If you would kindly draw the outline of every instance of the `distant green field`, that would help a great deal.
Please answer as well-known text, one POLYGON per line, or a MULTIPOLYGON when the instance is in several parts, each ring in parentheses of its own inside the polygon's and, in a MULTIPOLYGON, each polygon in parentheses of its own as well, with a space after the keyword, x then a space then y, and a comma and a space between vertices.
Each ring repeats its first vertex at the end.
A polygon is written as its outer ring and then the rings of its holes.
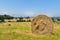
POLYGON ((29 22, 11 22, 9 23, 0 23, 0 40, 60 40, 60 24, 56 24, 55 22, 54 33, 53 35, 45 35, 33 34, 31 31, 31 23, 29 22), (11 26, 8 26, 8 24, 11 24, 11 26))

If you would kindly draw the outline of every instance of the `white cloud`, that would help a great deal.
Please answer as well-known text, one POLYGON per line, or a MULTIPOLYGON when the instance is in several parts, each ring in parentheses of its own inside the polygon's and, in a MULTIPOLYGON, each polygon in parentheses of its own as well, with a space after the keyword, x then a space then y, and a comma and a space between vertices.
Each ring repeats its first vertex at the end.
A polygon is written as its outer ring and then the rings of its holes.
POLYGON ((0 10, 0 14, 2 15, 7 14, 9 14, 7 10, 0 10))
POLYGON ((51 17, 58 16, 60 16, 59 11, 58 13, 56 12, 57 13, 49 11, 47 12, 48 11, 43 12, 39 12, 32 10, 25 11, 27 10, 23 11, 13 10, 0 10, 0 14, 3 14, 1 15, 5 14, 17 17, 23 16, 23 17, 27 16, 31 16, 29 17, 34 16, 41 14, 44 14, 51 17))
POLYGON ((33 11, 25 11, 24 14, 26 16, 33 16, 37 13, 36 12, 32 10, 33 11))

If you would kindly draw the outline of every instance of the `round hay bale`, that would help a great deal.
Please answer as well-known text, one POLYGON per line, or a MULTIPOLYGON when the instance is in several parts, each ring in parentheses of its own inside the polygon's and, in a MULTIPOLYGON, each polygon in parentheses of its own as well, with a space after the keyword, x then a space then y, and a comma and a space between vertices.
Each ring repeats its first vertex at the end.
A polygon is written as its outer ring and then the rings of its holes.
POLYGON ((52 34, 53 32, 53 31, 54 24, 51 18, 43 14, 39 15, 33 18, 32 22, 31 23, 31 29, 33 33, 46 34, 52 34))

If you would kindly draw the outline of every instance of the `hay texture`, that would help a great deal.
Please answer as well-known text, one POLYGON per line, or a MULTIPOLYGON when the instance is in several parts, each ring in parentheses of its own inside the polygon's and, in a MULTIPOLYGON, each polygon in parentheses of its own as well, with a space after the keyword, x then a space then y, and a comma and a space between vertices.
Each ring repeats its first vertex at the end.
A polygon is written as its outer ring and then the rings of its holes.
POLYGON ((53 22, 51 18, 43 14, 41 14, 33 18, 32 22, 31 23, 31 29, 33 33, 46 34, 52 34, 53 32, 54 23, 53 22))

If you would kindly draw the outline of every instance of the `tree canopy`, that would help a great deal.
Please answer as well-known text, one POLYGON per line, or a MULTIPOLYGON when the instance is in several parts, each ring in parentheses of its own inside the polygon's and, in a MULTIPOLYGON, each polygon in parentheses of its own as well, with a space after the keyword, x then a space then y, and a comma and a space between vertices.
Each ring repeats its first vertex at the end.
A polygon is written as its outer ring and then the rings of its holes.
POLYGON ((6 15, 0 15, 0 19, 13 19, 15 17, 8 15, 4 14, 6 15))

